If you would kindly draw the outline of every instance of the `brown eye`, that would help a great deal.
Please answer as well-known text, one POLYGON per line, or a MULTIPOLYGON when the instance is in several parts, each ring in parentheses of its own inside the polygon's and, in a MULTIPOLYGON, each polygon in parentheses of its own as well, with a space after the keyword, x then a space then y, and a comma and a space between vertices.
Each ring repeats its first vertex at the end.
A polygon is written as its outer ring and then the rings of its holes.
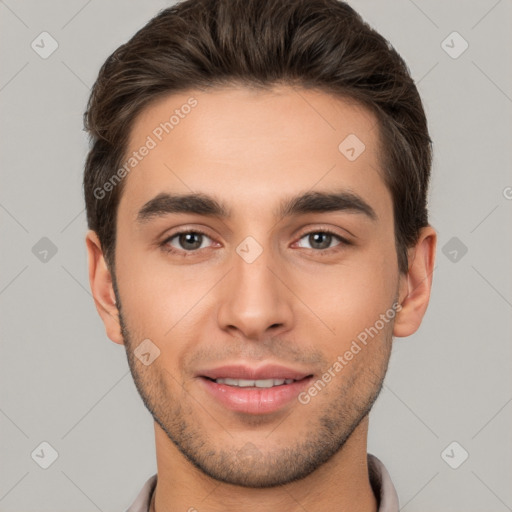
POLYGON ((192 250, 199 249, 202 244, 202 239, 203 235, 198 233, 194 233, 185 233, 178 235, 178 242, 182 248, 188 250, 192 250))
MULTIPOLYGON (((349 244, 348 242, 338 235, 335 234, 328 231, 323 230, 321 231, 310 232, 303 235, 300 240, 305 239, 310 246, 305 248, 316 250, 320 251, 330 249, 339 245, 349 244), (332 242, 338 240, 339 244, 332 245, 332 242)), ((304 247, 303 245, 299 245, 300 247, 304 247)))
POLYGON ((331 234, 326 233, 322 232, 310 234, 308 236, 308 241, 313 248, 318 249, 326 249, 330 247, 333 237, 331 234))
POLYGON ((165 240, 163 244, 168 251, 173 252, 193 252, 205 247, 203 244, 206 239, 212 240, 206 234, 196 231, 183 231, 185 232, 176 233, 165 240))

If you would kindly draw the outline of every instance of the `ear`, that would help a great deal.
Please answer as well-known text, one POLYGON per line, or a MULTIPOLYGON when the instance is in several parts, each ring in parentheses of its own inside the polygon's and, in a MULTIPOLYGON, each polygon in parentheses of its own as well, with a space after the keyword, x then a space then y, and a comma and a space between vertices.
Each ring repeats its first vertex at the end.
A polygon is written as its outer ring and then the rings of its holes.
POLYGON ((88 265, 90 286, 97 310, 105 326, 107 336, 116 343, 123 344, 123 340, 119 320, 119 313, 116 302, 112 281, 112 277, 105 260, 99 239, 95 231, 89 230, 86 236, 86 243, 88 255, 88 265))
POLYGON ((406 337, 416 332, 420 325, 429 303, 437 240, 437 233, 430 225, 421 229, 419 239, 416 245, 409 250, 409 268, 407 274, 401 274, 399 292, 401 308, 395 318, 393 335, 397 337, 406 337))

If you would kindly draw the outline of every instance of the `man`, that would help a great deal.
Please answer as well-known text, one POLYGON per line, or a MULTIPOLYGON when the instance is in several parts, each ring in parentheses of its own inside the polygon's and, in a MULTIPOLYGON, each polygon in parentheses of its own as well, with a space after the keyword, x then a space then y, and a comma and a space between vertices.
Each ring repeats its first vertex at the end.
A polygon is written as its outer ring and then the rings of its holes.
POLYGON ((404 61, 350 6, 335 0, 188 0, 161 12, 106 60, 93 89, 85 118, 91 141, 84 179, 89 231, 86 236, 90 282, 96 305, 110 339, 124 346, 137 388, 154 421, 158 473, 147 481, 129 511, 306 511, 397 512, 399 503, 390 476, 378 458, 367 453, 368 414, 382 387, 394 337, 409 336, 418 329, 429 302, 437 232, 428 224, 426 202, 431 164, 431 142, 421 101, 404 61))

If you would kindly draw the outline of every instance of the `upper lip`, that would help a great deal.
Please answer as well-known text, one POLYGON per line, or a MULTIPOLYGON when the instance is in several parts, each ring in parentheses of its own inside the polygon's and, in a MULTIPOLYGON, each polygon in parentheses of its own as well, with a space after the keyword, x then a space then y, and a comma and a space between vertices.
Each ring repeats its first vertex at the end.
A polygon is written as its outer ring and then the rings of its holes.
POLYGON ((300 380, 312 374, 300 371, 280 365, 272 364, 266 364, 266 365, 254 368, 244 365, 226 365, 202 371, 197 374, 202 377, 207 377, 211 379, 227 378, 253 380, 274 379, 289 379, 300 380))

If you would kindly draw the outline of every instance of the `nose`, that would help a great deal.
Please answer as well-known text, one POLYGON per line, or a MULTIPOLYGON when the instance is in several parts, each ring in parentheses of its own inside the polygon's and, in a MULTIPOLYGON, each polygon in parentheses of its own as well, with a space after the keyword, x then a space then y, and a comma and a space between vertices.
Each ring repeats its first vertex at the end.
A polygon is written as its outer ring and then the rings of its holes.
POLYGON ((248 339, 259 341, 270 335, 274 336, 291 329, 293 320, 292 300, 293 296, 286 281, 286 277, 271 256, 269 250, 264 250, 260 256, 250 264, 236 254, 233 259, 233 268, 224 279, 219 298, 220 304, 218 310, 218 322, 221 329, 234 332, 248 339))

